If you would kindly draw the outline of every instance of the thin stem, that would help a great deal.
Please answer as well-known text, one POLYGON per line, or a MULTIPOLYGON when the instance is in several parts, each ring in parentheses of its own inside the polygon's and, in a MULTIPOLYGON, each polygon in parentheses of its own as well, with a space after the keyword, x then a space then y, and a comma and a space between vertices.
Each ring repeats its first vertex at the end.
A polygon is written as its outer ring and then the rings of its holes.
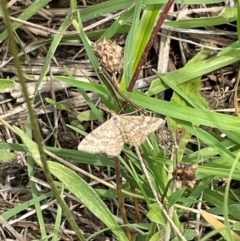
POLYGON ((120 168, 120 160, 117 158, 115 158, 115 170, 116 178, 117 190, 119 205, 119 207, 124 224, 126 224, 126 226, 124 227, 126 234, 127 235, 129 240, 132 240, 130 230, 127 224, 129 224, 126 213, 126 210, 124 204, 124 199, 122 193, 122 184, 120 168))
POLYGON ((33 133, 38 147, 44 172, 47 180, 52 190, 66 217, 72 228, 75 232, 79 239, 80 240, 85 240, 80 230, 71 213, 63 199, 61 198, 57 188, 55 185, 48 166, 46 156, 42 144, 42 140, 38 124, 35 116, 29 96, 26 86, 25 81, 26 83, 21 65, 21 62, 19 58, 16 44, 14 40, 14 35, 11 27, 8 10, 6 6, 6 2, 3 0, 1 0, 1 5, 3 9, 4 17, 5 22, 8 33, 10 50, 14 58, 14 62, 21 85, 24 97, 27 105, 32 127, 34 131, 33 133))
POLYGON ((169 10, 174 2, 174 0, 169 0, 165 6, 165 7, 156 25, 153 30, 149 40, 145 48, 140 60, 133 76, 128 88, 128 90, 130 93, 133 89, 138 77, 144 63, 150 50, 157 35, 166 17, 169 10))
POLYGON ((138 157, 144 173, 145 174, 152 191, 157 202, 160 208, 165 216, 169 222, 171 226, 174 231, 182 241, 186 241, 185 237, 183 236, 167 212, 164 206, 159 199, 157 192, 155 188, 147 170, 143 161, 142 157, 140 153, 139 147, 135 146, 136 153, 138 157))

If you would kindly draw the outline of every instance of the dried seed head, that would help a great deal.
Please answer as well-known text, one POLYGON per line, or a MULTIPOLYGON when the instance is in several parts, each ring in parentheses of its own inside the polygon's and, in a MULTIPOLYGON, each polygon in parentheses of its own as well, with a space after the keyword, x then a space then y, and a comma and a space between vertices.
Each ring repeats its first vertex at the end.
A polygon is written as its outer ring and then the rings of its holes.
POLYGON ((176 182, 176 188, 178 189, 182 188, 183 185, 192 188, 195 186, 196 182, 196 171, 198 167, 198 165, 196 164, 190 165, 192 164, 179 163, 176 168, 172 173, 173 176, 176 182))
POLYGON ((96 41, 95 46, 95 51, 97 55, 99 61, 101 65, 107 69, 110 72, 115 74, 121 72, 123 65, 123 48, 114 42, 113 42, 109 39, 105 39, 102 41, 100 40, 96 41))

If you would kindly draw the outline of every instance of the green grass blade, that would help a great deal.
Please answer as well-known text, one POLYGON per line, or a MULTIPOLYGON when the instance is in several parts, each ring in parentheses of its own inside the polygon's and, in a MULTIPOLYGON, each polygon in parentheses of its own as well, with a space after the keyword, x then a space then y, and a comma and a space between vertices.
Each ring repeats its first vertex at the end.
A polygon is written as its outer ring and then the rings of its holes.
POLYGON ((118 237, 118 240, 126 241, 128 240, 124 233, 114 218, 106 205, 99 197, 93 189, 78 175, 70 169, 58 163, 54 162, 48 162, 49 167, 53 175, 54 175, 65 185, 67 189, 74 193, 90 211, 110 228, 111 228, 113 233, 118 237))
POLYGON ((109 27, 103 34, 100 38, 102 41, 105 37, 105 39, 109 39, 119 32, 124 24, 125 24, 129 21, 133 14, 134 10, 134 8, 130 8, 129 10, 124 13, 109 27))
POLYGON ((0 78, 0 92, 1 94, 1 90, 7 89, 7 88, 11 87, 14 83, 14 81, 10 79, 4 79, 0 78))
MULTIPOLYGON (((166 81, 171 82, 171 81, 175 83, 176 84, 180 84, 208 73, 212 71, 216 70, 240 60, 240 51, 239 44, 237 44, 238 46, 237 47, 233 45, 228 47, 231 47, 231 51, 226 52, 228 53, 221 54, 221 52, 216 56, 213 57, 188 66, 186 66, 182 68, 172 72, 166 75, 165 76, 166 81)), ((167 89, 166 85, 161 84, 158 79, 157 79, 152 82, 152 83, 149 89, 146 93, 148 95, 154 95, 163 91, 167 89)))
MULTIPOLYGON (((63 34, 56 34, 53 39, 49 49, 46 57, 44 63, 41 73, 39 77, 39 79, 37 83, 36 91, 38 90, 38 88, 42 81, 44 79, 48 72, 50 67, 50 63, 55 52, 63 36, 63 34)), ((64 20, 59 29, 59 31, 65 31, 68 27, 70 25, 71 21, 70 15, 64 19, 64 20)), ((36 93, 38 92, 34 92, 36 93)))
POLYGON ((82 22, 93 19, 95 18, 111 12, 115 12, 119 10, 128 8, 134 1, 132 0, 109 0, 111 1, 107 1, 97 4, 95 4, 91 6, 84 9, 80 10, 81 18, 82 22))
MULTIPOLYGON (((213 112, 208 110, 203 110, 195 109, 170 103, 168 101, 164 101, 159 99, 152 98, 141 93, 136 92, 132 93, 127 92, 123 92, 126 96, 130 98, 133 102, 142 107, 150 110, 157 113, 177 119, 182 120, 188 121, 197 125, 204 125, 218 128, 224 130, 229 130, 239 135, 240 131, 239 127, 240 125, 240 119, 236 117, 213 112)), ((107 87, 96 84, 83 82, 81 81, 77 81, 64 77, 55 77, 60 80, 74 85, 83 89, 92 91, 96 93, 103 94, 109 94, 107 87)))
POLYGON ((240 3, 238 0, 237 2, 237 26, 238 40, 239 43, 240 39, 240 19, 239 21, 240 15, 240 3))
POLYGON ((189 18, 186 20, 180 20, 169 22, 165 22, 165 24, 164 25, 173 27, 178 28, 184 28, 188 29, 191 28, 204 27, 218 25, 224 24, 238 20, 237 19, 237 8, 235 7, 225 7, 218 16, 211 17, 193 18, 189 18))
MULTIPOLYGON (((31 3, 17 18, 21 20, 27 20, 33 16, 35 14, 42 8, 50 2, 52 0, 39 0, 31 3)), ((8 36, 7 30, 4 30, 0 35, 0 43, 5 40, 8 36)), ((11 26, 13 31, 15 30, 23 24, 18 22, 17 22, 13 22, 11 26)), ((2 9, 1 12, 2 14, 2 9)))
POLYGON ((162 114, 176 119, 183 120, 193 123, 196 125, 204 125, 218 128, 224 130, 235 131, 239 136, 240 132, 239 125, 240 127, 240 120, 238 117, 221 114, 206 110, 200 110, 182 106, 170 103, 166 101, 161 100, 149 97, 137 92, 131 93, 126 92, 125 95, 127 95, 132 101, 140 106, 150 110, 156 113, 162 114))
POLYGON ((136 70, 137 66, 147 44, 152 33, 154 27, 158 18, 161 7, 159 4, 146 6, 141 17, 141 20, 139 21, 142 5, 142 1, 138 1, 136 7, 135 5, 135 10, 132 25, 127 38, 126 43, 124 54, 124 71, 122 79, 120 83, 120 90, 124 90, 128 87, 134 71, 136 70))
POLYGON ((132 73, 133 69, 132 67, 133 65, 133 47, 136 42, 135 39, 137 28, 139 24, 139 21, 141 12, 142 4, 143 0, 140 0, 135 3, 134 10, 133 18, 130 30, 127 37, 124 52, 124 70, 123 74, 124 80, 120 81, 123 83, 120 86, 121 89, 123 87, 125 90, 131 80, 133 72, 132 73))

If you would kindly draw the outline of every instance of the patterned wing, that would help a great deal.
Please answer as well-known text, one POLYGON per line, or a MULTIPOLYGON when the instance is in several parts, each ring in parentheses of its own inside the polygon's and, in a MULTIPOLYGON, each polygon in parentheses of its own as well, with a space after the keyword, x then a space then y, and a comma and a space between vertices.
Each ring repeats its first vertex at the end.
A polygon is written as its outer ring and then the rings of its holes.
POLYGON ((123 148, 124 142, 120 130, 116 126, 112 118, 111 118, 93 131, 84 138, 81 142, 78 147, 78 150, 81 151, 93 154, 100 154, 105 153, 107 156, 112 157, 118 156, 121 152, 123 148))
POLYGON ((124 140, 124 142, 132 146, 140 146, 145 140, 149 134, 155 131, 164 125, 164 120, 160 118, 151 117, 147 116, 127 116, 121 115, 120 117, 121 121, 120 130, 124 140))

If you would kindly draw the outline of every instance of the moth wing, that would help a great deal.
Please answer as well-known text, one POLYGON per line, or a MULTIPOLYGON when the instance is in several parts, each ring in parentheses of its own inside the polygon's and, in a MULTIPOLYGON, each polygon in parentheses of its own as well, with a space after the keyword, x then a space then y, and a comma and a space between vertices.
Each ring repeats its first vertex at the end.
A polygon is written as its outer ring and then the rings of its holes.
POLYGON ((111 157, 118 156, 121 152, 123 148, 124 142, 120 132, 119 128, 116 127, 114 122, 112 118, 111 118, 86 136, 80 143, 77 150, 93 154, 101 154, 103 153, 111 157))

